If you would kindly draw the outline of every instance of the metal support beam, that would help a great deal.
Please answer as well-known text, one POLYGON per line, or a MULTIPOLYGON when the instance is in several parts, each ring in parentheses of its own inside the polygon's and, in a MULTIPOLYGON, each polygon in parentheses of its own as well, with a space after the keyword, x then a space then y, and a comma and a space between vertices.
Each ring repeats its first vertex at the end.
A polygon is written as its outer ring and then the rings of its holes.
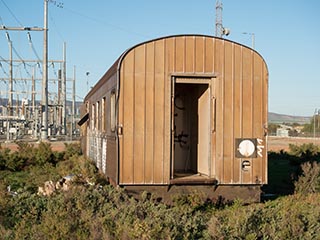
POLYGON ((72 134, 74 133, 75 129, 75 113, 76 115, 75 101, 76 91, 75 93, 76 86, 75 81, 76 83, 76 68, 74 65, 73 77, 72 98, 72 125, 71 123, 72 134))
POLYGON ((6 30, 21 31, 42 31, 46 30, 44 28, 34 27, 7 27, 3 25, 1 25, 0 28, 0 30, 4 30, 8 31, 6 30))
POLYGON ((63 50, 63 61, 62 78, 62 90, 61 88, 62 96, 62 134, 67 134, 66 125, 66 44, 64 41, 63 50))
POLYGON ((45 142, 48 138, 48 13, 47 15, 48 9, 48 1, 44 0, 44 24, 43 53, 43 69, 42 90, 42 121, 41 136, 41 140, 45 142))

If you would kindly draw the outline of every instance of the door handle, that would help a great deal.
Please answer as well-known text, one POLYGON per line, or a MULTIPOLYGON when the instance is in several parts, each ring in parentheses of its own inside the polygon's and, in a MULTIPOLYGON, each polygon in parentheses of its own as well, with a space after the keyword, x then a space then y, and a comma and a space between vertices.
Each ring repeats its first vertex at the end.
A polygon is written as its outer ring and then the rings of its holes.
POLYGON ((216 128, 215 130, 216 122, 216 98, 214 97, 212 97, 212 110, 211 108, 212 116, 212 132, 215 132, 216 128))

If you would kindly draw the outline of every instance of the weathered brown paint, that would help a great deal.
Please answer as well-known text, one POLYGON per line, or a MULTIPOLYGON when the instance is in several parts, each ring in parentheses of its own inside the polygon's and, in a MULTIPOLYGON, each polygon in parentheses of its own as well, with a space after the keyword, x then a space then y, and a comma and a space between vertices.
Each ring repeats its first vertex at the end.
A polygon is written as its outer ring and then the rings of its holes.
MULTIPOLYGON (((181 35, 162 38, 140 44, 128 50, 121 57, 97 84, 87 96, 85 100, 91 104, 102 103, 102 97, 106 97, 106 105, 109 106, 108 94, 112 89, 116 90, 118 100, 117 111, 117 126, 121 134, 112 133, 107 126, 105 133, 109 138, 108 142, 112 152, 107 154, 107 163, 111 165, 112 172, 107 165, 107 175, 116 183, 122 185, 169 185, 172 177, 172 105, 172 79, 183 78, 199 79, 203 78, 210 79, 210 114, 210 159, 208 163, 210 167, 206 182, 210 182, 213 178, 220 184, 263 184, 267 182, 267 158, 265 130, 264 126, 267 122, 268 73, 266 64, 260 55, 255 51, 242 45, 223 39, 208 36, 190 35, 181 35), (242 168, 243 159, 234 157, 236 149, 235 138, 255 138, 261 140, 261 157, 245 159, 251 163, 251 168, 245 172, 242 168)), ((106 113, 110 114, 107 106, 106 113)), ((111 121, 107 119, 106 125, 111 121)))

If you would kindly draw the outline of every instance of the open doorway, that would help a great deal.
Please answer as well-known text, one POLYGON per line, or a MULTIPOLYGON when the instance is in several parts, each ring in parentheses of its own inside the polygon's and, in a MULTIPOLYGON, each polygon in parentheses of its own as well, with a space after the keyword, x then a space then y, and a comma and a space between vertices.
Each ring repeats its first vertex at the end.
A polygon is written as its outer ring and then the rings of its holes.
POLYGON ((199 176, 210 176, 210 128, 211 122, 210 118, 211 114, 210 95, 210 80, 204 81, 197 81, 197 79, 187 81, 175 81, 173 88, 174 94, 174 98, 172 102, 173 116, 172 126, 173 130, 172 137, 172 179, 187 178, 199 176))

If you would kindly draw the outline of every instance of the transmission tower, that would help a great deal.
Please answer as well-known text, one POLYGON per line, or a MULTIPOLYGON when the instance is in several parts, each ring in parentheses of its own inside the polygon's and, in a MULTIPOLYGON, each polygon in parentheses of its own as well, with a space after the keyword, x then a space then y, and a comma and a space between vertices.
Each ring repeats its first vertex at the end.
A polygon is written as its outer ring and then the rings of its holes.
POLYGON ((216 0, 216 20, 215 25, 216 29, 215 36, 221 38, 223 35, 228 36, 230 34, 230 30, 226 28, 223 27, 222 19, 222 15, 223 5, 221 1, 222 0, 216 0))
POLYGON ((222 17, 222 12, 223 8, 222 3, 220 0, 216 0, 216 14, 215 31, 215 36, 218 37, 222 37, 223 32, 222 17))

